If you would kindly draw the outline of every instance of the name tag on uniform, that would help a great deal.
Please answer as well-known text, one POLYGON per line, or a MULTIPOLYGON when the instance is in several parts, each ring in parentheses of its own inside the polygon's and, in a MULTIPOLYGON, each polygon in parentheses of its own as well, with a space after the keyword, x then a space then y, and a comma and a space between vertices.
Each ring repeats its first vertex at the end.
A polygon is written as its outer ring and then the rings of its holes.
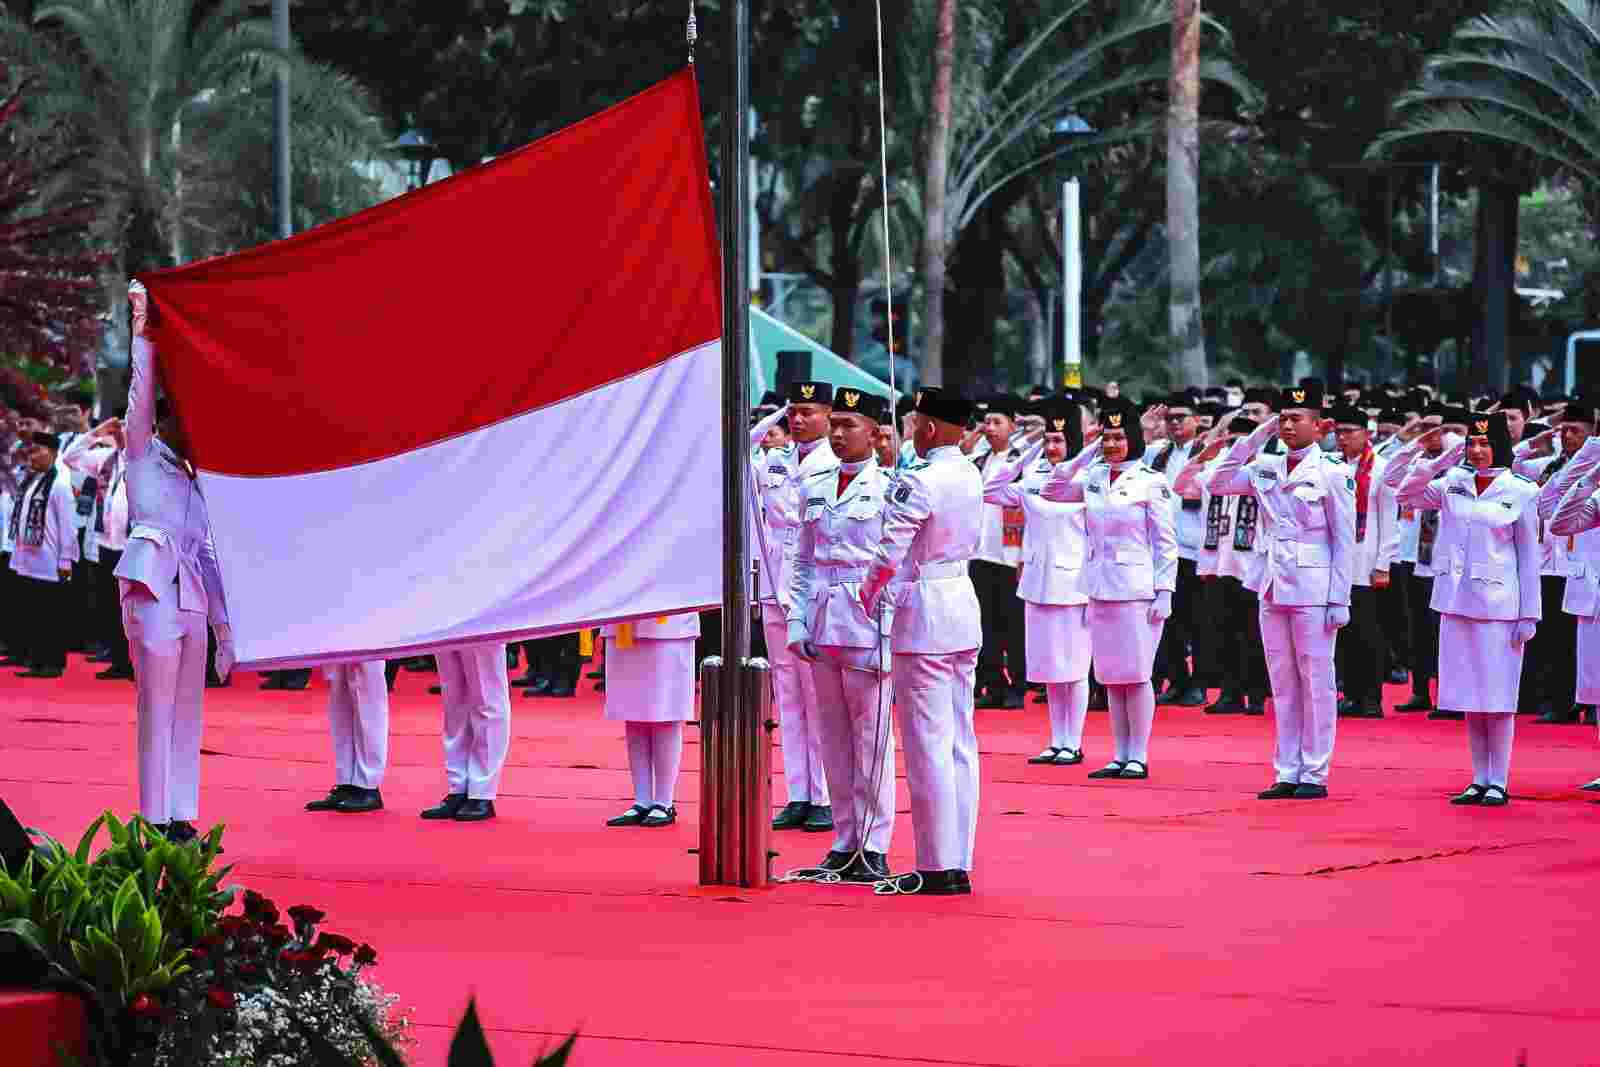
POLYGON ((807 498, 806 506, 809 507, 827 504, 825 498, 819 497, 807 498))
POLYGON ((1029 495, 1040 495, 1042 491, 1038 488, 1031 488, 1025 491, 1029 495))
POLYGON ((1279 478, 1276 471, 1269 469, 1258 469, 1256 473, 1258 477, 1265 481, 1275 481, 1279 478))
POLYGON ((894 498, 896 502, 904 503, 908 500, 911 493, 910 487, 905 485, 901 485, 894 494, 894 498))
POLYGON ((1086 486, 1086 491, 1092 493, 1100 493, 1104 490, 1098 484, 1092 483, 1086 486))
POLYGON ((1501 501, 1501 506, 1506 510, 1514 510, 1512 502, 1501 501))
POLYGON ((1447 491, 1448 494, 1455 495, 1459 495, 1471 497, 1473 494, 1468 491, 1465 487, 1459 486, 1452 486, 1447 491))

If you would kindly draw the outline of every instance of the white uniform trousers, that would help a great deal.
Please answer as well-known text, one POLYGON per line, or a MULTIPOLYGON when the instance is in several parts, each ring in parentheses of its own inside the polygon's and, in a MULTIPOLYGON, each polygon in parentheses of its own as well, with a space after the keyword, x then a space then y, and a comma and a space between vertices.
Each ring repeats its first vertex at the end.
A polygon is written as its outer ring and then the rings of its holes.
POLYGON ((812 669, 817 695, 816 709, 822 756, 833 797, 834 851, 852 853, 858 848, 887 854, 895 818, 895 768, 893 731, 889 720, 894 684, 888 674, 841 664, 858 653, 872 654, 872 650, 823 647, 812 669))
POLYGON ((822 753, 822 747, 816 712, 816 689, 810 664, 796 658, 787 649, 787 625, 782 609, 771 603, 762 603, 762 619, 772 677, 783 758, 788 800, 826 806, 830 803, 822 753))
POLYGON ((1326 629, 1326 605, 1278 605, 1262 600, 1259 614, 1263 646, 1273 693, 1276 740, 1274 762, 1276 780, 1284 783, 1326 785, 1335 739, 1337 708, 1335 689, 1334 660, 1337 632, 1326 629))
POLYGON ((449 792, 477 800, 494 800, 510 742, 511 710, 505 643, 438 652, 436 656, 443 701, 443 745, 449 792))
POLYGON ((336 785, 350 785, 365 789, 379 789, 386 768, 389 727, 389 704, 384 660, 336 664, 325 669, 329 685, 328 714, 336 767, 336 785))
POLYGON ((907 781, 911 802, 918 870, 972 870, 979 796, 978 748, 974 725, 974 689, 978 650, 939 654, 894 654, 893 675, 896 704, 900 719, 907 781))
POLYGON ((141 585, 123 582, 122 615, 137 683, 137 704, 140 812, 150 823, 193 822, 198 816, 199 755, 203 723, 202 711, 207 655, 207 617, 203 612, 179 611, 176 587, 158 601, 141 585))

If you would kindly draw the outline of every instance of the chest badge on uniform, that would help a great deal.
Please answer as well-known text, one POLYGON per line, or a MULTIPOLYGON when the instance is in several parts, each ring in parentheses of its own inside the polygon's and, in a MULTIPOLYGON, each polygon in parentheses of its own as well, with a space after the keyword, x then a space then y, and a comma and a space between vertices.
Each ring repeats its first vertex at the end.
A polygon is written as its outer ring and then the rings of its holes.
POLYGON ((899 503, 903 503, 907 501, 911 493, 909 486, 903 485, 896 490, 894 497, 895 501, 899 503))

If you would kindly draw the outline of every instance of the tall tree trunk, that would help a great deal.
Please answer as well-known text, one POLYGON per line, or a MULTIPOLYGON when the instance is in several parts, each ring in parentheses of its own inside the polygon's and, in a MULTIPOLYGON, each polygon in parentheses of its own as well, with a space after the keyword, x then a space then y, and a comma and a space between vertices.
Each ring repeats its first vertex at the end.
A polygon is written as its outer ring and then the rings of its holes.
POLYGON ((946 188, 951 117, 956 0, 938 0, 933 80, 927 136, 927 171, 925 177, 925 231, 923 249, 923 279, 925 294, 921 380, 924 385, 943 385, 944 304, 948 234, 946 215, 946 188))
POLYGON ((1475 311, 1471 350, 1463 362, 1461 377, 1464 388, 1505 391, 1509 379, 1510 342, 1515 306, 1515 264, 1518 240, 1519 187, 1485 178, 1479 190, 1473 289, 1475 311))
POLYGON ((1198 193, 1199 141, 1198 131, 1200 22, 1200 0, 1172 0, 1172 69, 1169 85, 1167 193, 1167 221, 1170 261, 1170 337, 1181 384, 1204 388, 1209 384, 1201 303, 1198 193))

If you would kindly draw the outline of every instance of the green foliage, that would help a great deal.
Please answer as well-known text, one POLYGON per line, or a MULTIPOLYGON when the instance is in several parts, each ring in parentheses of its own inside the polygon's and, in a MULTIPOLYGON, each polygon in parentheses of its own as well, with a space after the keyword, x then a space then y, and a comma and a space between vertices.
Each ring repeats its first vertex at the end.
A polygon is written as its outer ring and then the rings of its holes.
MULTIPOLYGON (((495 1061, 489 1049, 486 1037, 478 1016, 474 999, 470 1000, 465 1013, 452 1040, 446 1067, 494 1067, 495 1061)), ((576 1042, 576 1035, 571 1035, 556 1050, 535 1060, 533 1067, 564 1067, 576 1042)))

